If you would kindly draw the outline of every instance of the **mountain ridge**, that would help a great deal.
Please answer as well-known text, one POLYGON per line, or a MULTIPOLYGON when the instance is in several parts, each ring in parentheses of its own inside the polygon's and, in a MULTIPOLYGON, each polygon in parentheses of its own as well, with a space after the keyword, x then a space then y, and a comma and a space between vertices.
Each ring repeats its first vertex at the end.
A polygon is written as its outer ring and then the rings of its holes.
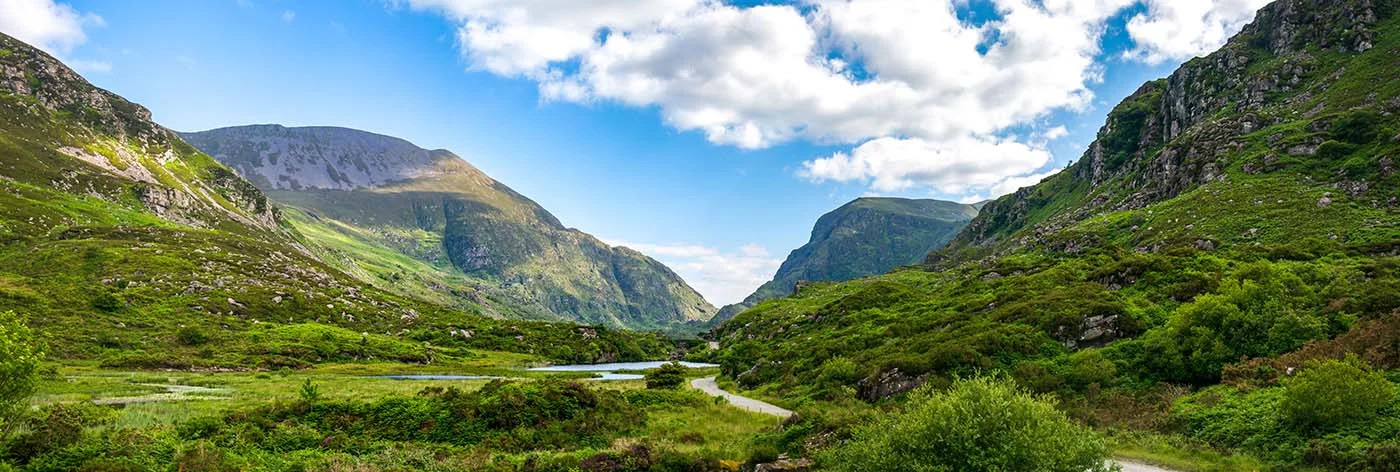
POLYGON ((888 197, 860 197, 824 214, 815 222, 807 243, 791 252, 771 279, 742 301, 721 308, 709 324, 717 325, 759 302, 791 294, 798 283, 808 282, 839 281, 884 273, 897 267, 918 263, 929 253, 942 247, 977 214, 978 204, 964 204, 931 199, 911 199, 888 197))
MULTIPOLYGON (((1261 9, 1254 21, 1215 53, 1188 61, 1166 78, 1148 82, 1112 109, 1096 139, 1070 168, 987 204, 950 245, 929 255, 924 266, 844 283, 815 284, 793 296, 750 308, 716 329, 723 371, 747 387, 806 399, 879 401, 926 383, 940 384, 971 372, 1000 370, 1037 392, 1062 394, 1098 416, 1134 402, 1157 384, 1208 387, 1226 380, 1245 386, 1261 377, 1268 386, 1278 377, 1250 369, 1288 354, 1288 370, 1300 368, 1318 352, 1352 352, 1387 370, 1400 365, 1373 352, 1395 341, 1356 330, 1388 332, 1400 310, 1396 270, 1400 249, 1400 86, 1394 79, 1400 36, 1395 1, 1280 0, 1261 9), (1305 346, 1317 346, 1309 355, 1290 355, 1305 346), (1334 339, 1367 340, 1341 346, 1334 339)), ((1143 406, 1142 416, 1172 409, 1170 402, 1143 406)))
MULTIPOLYGON (((361 276, 362 280, 407 294, 418 294, 450 303, 471 302, 490 307, 497 316, 569 321, 648 329, 690 329, 711 318, 715 309, 670 269, 643 254, 609 245, 586 233, 566 226, 540 205, 489 176, 448 150, 425 150, 403 139, 346 128, 253 125, 182 134, 187 140, 244 175, 251 175, 273 200, 308 214, 293 220, 305 225, 328 219, 336 231, 305 229, 304 234, 327 234, 333 236, 310 242, 329 255, 340 235, 354 234, 366 244, 387 246, 431 266, 432 275, 423 281, 399 268, 361 276)), ((342 248, 333 259, 350 272, 362 274, 383 263, 355 255, 366 253, 342 248)))

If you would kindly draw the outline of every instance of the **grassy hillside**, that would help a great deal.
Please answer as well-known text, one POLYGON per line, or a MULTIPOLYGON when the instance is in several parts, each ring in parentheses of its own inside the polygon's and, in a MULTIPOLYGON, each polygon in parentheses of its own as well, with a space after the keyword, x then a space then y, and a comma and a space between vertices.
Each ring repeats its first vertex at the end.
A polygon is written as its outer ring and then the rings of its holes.
POLYGON ((1265 8, 1251 25, 1219 52, 1190 61, 1166 79, 1148 83, 1113 110, 1096 140, 1077 163, 1041 183, 989 203, 949 247, 930 255, 927 266, 844 283, 813 284, 792 297, 758 304, 718 328, 722 369, 739 385, 821 417, 810 431, 842 434, 844 422, 832 410, 859 411, 863 402, 896 402, 916 384, 940 385, 979 372, 1009 376, 1031 391, 1056 394, 1070 414, 1091 425, 1172 435, 1188 446, 1258 455, 1274 465, 1332 470, 1393 470, 1400 411, 1389 381, 1373 382, 1375 368, 1394 378, 1400 363, 1393 354, 1400 309, 1400 87, 1395 85, 1395 61, 1400 55, 1400 24, 1392 2, 1283 0, 1265 8), (1316 390, 1376 392, 1369 405, 1336 399, 1349 412, 1319 423, 1289 409, 1316 390))
POLYGON ((50 352, 59 359, 91 359, 113 367, 232 368, 303 367, 317 362, 387 360, 424 363, 472 359, 471 349, 505 350, 563 361, 657 358, 667 355, 673 346, 660 336, 557 324, 493 321, 469 303, 446 306, 378 290, 325 263, 300 243, 307 239, 286 222, 258 189, 150 120, 146 109, 90 85, 54 58, 2 34, 0 64, 7 75, 0 78, 0 236, 0 308, 26 315, 32 326, 50 336, 50 352))
POLYGON ((256 125, 184 134, 187 139, 253 179, 277 202, 295 208, 306 217, 293 219, 305 237, 305 244, 362 281, 392 292, 448 304, 480 306, 493 316, 523 319, 565 320, 627 328, 694 333, 716 310, 669 268, 635 251, 612 247, 579 230, 567 228, 541 206, 493 179, 449 151, 421 149, 403 140, 344 128, 288 128, 272 125, 256 125), (426 275, 408 275, 397 269, 412 266, 426 275))

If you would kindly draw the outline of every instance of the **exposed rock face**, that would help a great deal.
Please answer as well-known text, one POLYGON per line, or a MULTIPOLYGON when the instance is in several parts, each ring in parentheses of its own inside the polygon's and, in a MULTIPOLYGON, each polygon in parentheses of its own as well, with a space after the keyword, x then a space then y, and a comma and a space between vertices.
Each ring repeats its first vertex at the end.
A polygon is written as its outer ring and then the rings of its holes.
POLYGON ((1248 134, 1282 122, 1316 117, 1328 104, 1315 98, 1346 71, 1323 68, 1323 62, 1309 52, 1310 47, 1338 53, 1359 53, 1373 48, 1382 9, 1373 0, 1280 0, 1261 9, 1254 20, 1217 52, 1187 62, 1166 78, 1145 84, 1113 110, 1095 140, 1078 161, 1040 186, 1025 188, 990 203, 947 250, 930 256, 929 263, 936 265, 1040 243, 1048 236, 1099 213, 1140 208, 1177 196, 1208 183, 1228 179, 1225 169, 1238 164, 1247 175, 1284 170, 1280 157, 1311 158, 1318 155, 1325 140, 1325 118, 1313 123, 1310 137, 1279 142, 1271 138, 1269 153, 1245 163, 1230 162, 1250 144, 1248 134), (1065 209, 1054 212, 1037 212, 1052 203, 1065 209), (1072 195, 1083 195, 1073 202, 1065 202, 1072 195))
POLYGON ((977 213, 981 206, 927 199, 881 198, 858 198, 820 217, 814 226, 808 243, 792 252, 780 267, 772 280, 764 284, 742 302, 722 308, 711 323, 717 324, 762 301, 797 293, 799 285, 811 281, 841 281, 884 273, 900 266, 916 264, 930 253, 946 245, 977 213))
POLYGON ((264 190, 295 190, 310 189, 351 190, 377 187, 410 179, 429 177, 436 170, 434 163, 441 159, 455 157, 444 151, 425 150, 401 139, 337 127, 307 127, 291 129, 278 125, 253 125, 199 133, 181 134, 189 143, 215 157, 264 190))
MULTIPOLYGON (((565 226, 543 208, 445 150, 424 150, 401 139, 341 128, 288 128, 275 125, 255 125, 184 134, 190 141, 248 177, 282 204, 307 210, 323 220, 357 229, 357 235, 372 234, 377 243, 434 265, 449 264, 472 281, 472 287, 439 287, 479 304, 494 305, 505 316, 557 319, 634 328, 676 328, 708 320, 716 310, 668 267, 632 249, 612 247, 585 233, 565 226)), ((366 282, 393 287, 391 281, 365 278, 366 282)))
POLYGON ((28 159, 22 167, 10 166, 5 177, 117 202, 134 194, 147 209, 166 219, 189 226, 231 229, 246 227, 268 232, 280 232, 277 215, 260 190, 181 141, 176 135, 153 122, 148 109, 94 86, 52 56, 2 33, 0 38, 0 95, 10 96, 3 104, 9 122, 31 127, 38 123, 63 130, 69 142, 55 143, 56 155, 49 153, 28 159))

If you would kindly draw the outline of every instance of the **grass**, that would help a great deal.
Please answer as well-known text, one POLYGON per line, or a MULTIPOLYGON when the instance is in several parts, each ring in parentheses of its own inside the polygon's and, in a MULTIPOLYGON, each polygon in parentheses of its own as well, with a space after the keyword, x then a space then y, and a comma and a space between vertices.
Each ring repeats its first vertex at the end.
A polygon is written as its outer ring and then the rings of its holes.
MULTIPOLYGON (((271 403, 298 401, 301 387, 308 380, 318 387, 323 401, 340 400, 372 401, 392 396, 415 396, 426 387, 455 387, 464 391, 475 391, 489 380, 431 381, 385 379, 377 375, 413 373, 456 373, 498 375, 528 378, 587 375, 575 373, 544 373, 521 370, 531 359, 512 353, 490 353, 472 366, 460 366, 454 369, 395 363, 363 364, 329 364, 301 371, 257 372, 169 372, 102 369, 89 363, 69 363, 53 366, 56 372, 43 382, 33 402, 36 406, 56 402, 80 402, 157 394, 170 385, 208 387, 216 390, 203 393, 196 399, 115 405, 118 412, 115 421, 98 429, 151 429, 208 416, 219 416, 235 411, 244 411, 271 403)), ((645 405, 646 419, 638 428, 613 440, 614 449, 624 452, 629 444, 646 444, 692 457, 741 461, 749 457, 758 446, 754 438, 775 430, 779 421, 773 417, 744 411, 714 401, 698 391, 688 390, 659 397, 662 401, 645 405)), ((626 391, 646 389, 644 380, 589 382, 591 388, 626 391)), ((536 452, 521 455, 503 454, 501 460, 524 460, 528 455, 593 454, 585 450, 536 452)), ((691 369, 689 377, 714 375, 715 369, 691 369)))
POLYGON ((1165 434, 1136 431, 1110 430, 1104 432, 1109 441, 1115 457, 1136 462, 1158 466, 1184 472, 1201 472, 1252 471, 1271 470, 1263 461, 1247 455, 1226 453, 1189 439, 1165 434))

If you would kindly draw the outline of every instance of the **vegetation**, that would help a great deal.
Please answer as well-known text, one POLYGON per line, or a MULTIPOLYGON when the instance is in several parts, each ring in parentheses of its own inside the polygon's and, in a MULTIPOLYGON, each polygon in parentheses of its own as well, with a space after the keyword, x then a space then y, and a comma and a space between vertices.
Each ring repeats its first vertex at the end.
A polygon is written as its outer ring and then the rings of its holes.
MULTIPOLYGON (((0 448, 0 464, 10 463, 22 470, 321 470, 349 467, 377 470, 733 470, 760 448, 775 420, 711 402, 697 391, 646 390, 642 381, 595 383, 548 377, 537 380, 408 381, 365 377, 361 365, 315 368, 312 373, 203 373, 140 374, 66 369, 64 379, 44 382, 40 394, 41 408, 30 414, 22 432, 0 448), (187 398, 179 402, 138 400, 130 395, 154 382, 215 388, 219 393, 187 398), (61 400, 86 397, 100 402, 127 401, 117 408, 61 400)), ((401 369, 405 366, 385 365, 379 369, 401 369)))
POLYGON ((1382 374, 1352 354, 1344 361, 1332 360, 1311 362, 1300 374, 1282 379, 1283 397, 1280 404, 1283 416, 1289 423, 1304 428, 1328 429, 1376 419, 1381 411, 1393 403, 1396 398, 1395 386, 1382 374))
POLYGON ((1035 397, 1020 391, 1012 382, 987 378, 957 380, 945 392, 925 388, 910 394, 902 412, 885 416, 856 430, 853 438, 822 453, 821 462, 824 467, 838 471, 907 470, 954 471, 1032 470, 1054 472, 1106 471, 1107 445, 1102 438, 1074 423, 1055 407, 1050 399, 1035 397))
POLYGON ((1283 2, 1260 13, 1259 30, 1234 39, 1220 52, 1190 61, 1170 78, 1148 83, 1111 112, 1107 124, 1081 160, 1041 183, 989 203, 949 247, 930 256, 925 266, 849 282, 812 284, 790 297, 757 304, 715 330, 722 348, 712 354, 734 386, 801 412, 808 438, 845 437, 885 409, 917 401, 928 393, 908 393, 915 385, 940 390, 978 372, 999 372, 1033 394, 1053 395, 1069 418, 1110 433, 1118 452, 1201 471, 1258 468, 1342 470, 1396 470, 1395 383, 1400 362, 1394 348, 1400 333, 1400 176, 1395 163, 1400 157, 1400 88, 1393 80, 1393 58, 1400 48, 1400 21, 1391 9, 1374 24, 1334 29, 1315 27, 1349 20, 1341 7, 1304 2, 1283 2), (1374 33, 1365 53, 1326 45, 1317 38, 1374 33), (1294 35, 1290 45, 1269 47, 1255 35, 1294 35))
POLYGON ((681 387, 685 382, 688 369, 676 361, 664 364, 657 368, 650 370, 645 374, 644 379, 648 389, 676 389, 681 387))
POLYGON ((0 443, 4 443, 28 409, 30 396, 35 392, 39 373, 39 365, 44 355, 35 335, 13 312, 0 312, 0 443))

